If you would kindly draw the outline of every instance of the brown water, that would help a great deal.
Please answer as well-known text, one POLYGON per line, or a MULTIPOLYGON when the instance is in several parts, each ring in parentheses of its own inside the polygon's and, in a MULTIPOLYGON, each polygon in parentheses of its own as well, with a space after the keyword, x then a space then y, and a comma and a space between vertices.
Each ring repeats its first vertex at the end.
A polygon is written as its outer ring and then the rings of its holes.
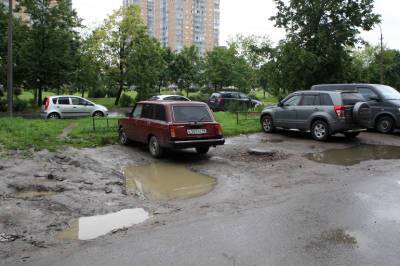
POLYGON ((144 210, 140 208, 136 209, 128 209, 117 212, 104 215, 85 217, 80 218, 76 221, 71 222, 69 228, 66 229, 58 234, 57 234, 56 238, 60 240, 89 240, 94 239, 100 236, 108 234, 114 230, 131 227, 131 226, 142 223, 148 219, 149 217, 148 213, 144 210))
POLYGON ((316 162, 321 163, 337 165, 350 166, 358 164, 364 161, 375 160, 391 160, 400 159, 400 147, 396 146, 374 145, 369 145, 363 144, 345 149, 335 149, 305 155, 307 158, 316 162))
POLYGON ((23 192, 18 192, 15 194, 16 198, 24 199, 25 198, 33 198, 40 197, 51 196, 56 194, 55 192, 43 191, 21 191, 23 192))
POLYGON ((192 198, 206 194, 213 190, 216 184, 216 179, 190 170, 184 165, 172 163, 166 163, 162 162, 144 166, 125 167, 124 172, 126 180, 126 189, 129 194, 139 192, 147 198, 155 200, 168 200, 192 198))

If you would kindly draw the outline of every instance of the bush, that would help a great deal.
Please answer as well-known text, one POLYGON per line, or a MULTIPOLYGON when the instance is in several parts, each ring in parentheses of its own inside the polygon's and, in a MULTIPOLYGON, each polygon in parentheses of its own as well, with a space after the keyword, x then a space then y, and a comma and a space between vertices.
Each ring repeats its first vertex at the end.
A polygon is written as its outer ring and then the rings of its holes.
POLYGON ((104 98, 106 95, 106 91, 104 89, 98 88, 93 89, 89 90, 89 95, 88 93, 89 98, 104 98))
POLYGON ((133 106, 134 102, 134 99, 130 96, 126 94, 122 94, 121 99, 120 97, 119 105, 122 107, 129 107, 133 106))
POLYGON ((0 112, 6 112, 7 110, 7 100, 5 99, 0 99, 0 112))
POLYGON ((118 88, 111 88, 107 90, 107 96, 111 98, 115 98, 117 96, 118 92, 118 88))
POLYGON ((234 103, 230 103, 227 107, 228 112, 233 113, 247 111, 248 109, 246 105, 242 103, 238 102, 232 102, 234 103))
POLYGON ((29 102, 25 100, 17 99, 15 99, 14 102, 14 111, 24 111, 28 108, 29 102))
POLYGON ((209 97, 207 94, 203 94, 201 91, 199 94, 191 95, 190 98, 192 101, 207 102, 207 101, 209 97))

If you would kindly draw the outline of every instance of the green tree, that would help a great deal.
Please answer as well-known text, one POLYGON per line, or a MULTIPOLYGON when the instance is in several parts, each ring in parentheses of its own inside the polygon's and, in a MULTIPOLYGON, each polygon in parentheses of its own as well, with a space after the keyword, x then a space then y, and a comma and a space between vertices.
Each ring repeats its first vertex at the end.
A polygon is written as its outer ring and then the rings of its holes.
POLYGON ((153 39, 152 39, 144 32, 143 35, 134 39, 133 38, 132 49, 128 55, 127 62, 127 83, 136 87, 137 95, 137 100, 143 100, 148 99, 155 90, 156 87, 159 86, 160 78, 164 63, 162 55, 162 49, 159 43, 153 39))
MULTIPOLYGON (((102 26, 94 32, 94 40, 96 40, 97 59, 102 65, 102 70, 103 80, 110 88, 117 87, 117 91, 115 105, 118 105, 122 93, 124 89, 128 84, 128 79, 127 75, 128 67, 128 59, 131 53, 135 53, 134 49, 135 49, 134 45, 140 43, 142 39, 147 43, 146 27, 141 17, 140 8, 134 4, 127 7, 122 7, 107 18, 102 26)), ((143 47, 139 47, 141 50, 143 47)))
POLYGON ((349 1, 333 0, 292 0, 288 1, 274 0, 278 10, 277 15, 271 18, 277 27, 284 28, 288 34, 286 40, 280 44, 275 53, 277 57, 272 64, 280 69, 275 70, 270 67, 271 71, 278 72, 281 78, 284 74, 286 81, 274 82, 276 86, 280 86, 287 91, 301 88, 305 89, 316 83, 345 82, 350 78, 347 73, 351 60, 348 49, 355 46, 360 40, 359 35, 361 30, 367 31, 380 21, 380 17, 374 13, 374 0, 353 0, 349 1), (290 67, 282 63, 291 63, 290 67), (310 63, 317 64, 310 67, 310 63), (304 73, 299 70, 304 68, 304 73), (294 63, 289 60, 296 60, 294 63))
POLYGON ((222 47, 217 47, 207 53, 205 60, 205 70, 208 83, 213 87, 215 91, 221 90, 225 87, 233 85, 233 66, 235 62, 235 49, 232 47, 228 48, 222 47))
MULTIPOLYGON (((24 60, 24 50, 26 49, 27 41, 26 37, 29 33, 29 27, 21 21, 18 17, 14 17, 13 26, 13 63, 14 67, 13 71, 14 83, 14 87, 21 88, 24 84, 25 77, 26 71, 26 66, 24 60)), ((7 45, 8 21, 8 11, 6 11, 4 5, 0 2, 0 84, 5 90, 7 79, 7 57, 8 49, 7 45)))
POLYGON ((26 9, 24 10, 29 16, 29 33, 26 37, 27 41, 24 49, 25 53, 23 57, 25 66, 27 70, 25 75, 27 85, 35 89, 35 94, 38 105, 42 104, 42 95, 43 89, 57 89, 58 92, 62 87, 72 83, 76 77, 76 71, 78 59, 79 37, 77 30, 80 26, 80 22, 70 0, 58 0, 56 4, 50 0, 20 0, 20 4, 26 9))
POLYGON ((194 86, 199 85, 201 79, 200 75, 202 71, 202 63, 198 51, 196 47, 192 46, 193 47, 186 47, 176 54, 173 62, 171 66, 172 76, 172 80, 178 87, 181 91, 186 90, 188 96, 191 87, 194 86))

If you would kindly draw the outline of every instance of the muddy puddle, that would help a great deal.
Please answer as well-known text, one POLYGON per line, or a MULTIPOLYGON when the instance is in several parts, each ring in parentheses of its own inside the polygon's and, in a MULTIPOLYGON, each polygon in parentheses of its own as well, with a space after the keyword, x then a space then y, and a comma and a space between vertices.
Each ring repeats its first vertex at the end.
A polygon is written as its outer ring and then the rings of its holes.
POLYGON ((196 197, 206 194, 213 190, 216 184, 216 179, 199 173, 193 172, 184 165, 172 163, 166 163, 162 162, 144 166, 140 166, 126 167, 124 170, 124 175, 126 179, 126 189, 128 194, 133 194, 138 193, 144 195, 146 198, 154 200, 167 200, 184 199, 196 197))
POLYGON ((305 155, 307 158, 316 162, 321 163, 337 165, 348 166, 356 165, 364 161, 375 160, 391 160, 400 159, 400 147, 396 146, 376 145, 371 145, 364 144, 344 149, 335 149, 305 155))
POLYGON ((107 234, 115 230, 126 228, 145 222, 149 218, 149 214, 145 210, 141 208, 135 209, 127 209, 114 213, 103 215, 79 218, 77 221, 73 221, 70 225, 71 226, 58 234, 57 234, 56 238, 60 240, 91 240, 107 234))
POLYGON ((21 192, 17 192, 15 195, 16 198, 23 199, 28 199, 42 197, 51 196, 56 194, 55 192, 45 191, 23 191, 21 192))

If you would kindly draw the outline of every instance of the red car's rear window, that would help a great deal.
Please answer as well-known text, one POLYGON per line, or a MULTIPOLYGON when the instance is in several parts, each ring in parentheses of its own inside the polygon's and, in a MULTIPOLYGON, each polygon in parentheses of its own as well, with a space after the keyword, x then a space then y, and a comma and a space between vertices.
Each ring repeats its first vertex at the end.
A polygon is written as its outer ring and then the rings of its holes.
POLYGON ((172 107, 174 120, 176 122, 214 122, 214 121, 209 112, 207 107, 205 106, 194 106, 176 105, 172 107))

